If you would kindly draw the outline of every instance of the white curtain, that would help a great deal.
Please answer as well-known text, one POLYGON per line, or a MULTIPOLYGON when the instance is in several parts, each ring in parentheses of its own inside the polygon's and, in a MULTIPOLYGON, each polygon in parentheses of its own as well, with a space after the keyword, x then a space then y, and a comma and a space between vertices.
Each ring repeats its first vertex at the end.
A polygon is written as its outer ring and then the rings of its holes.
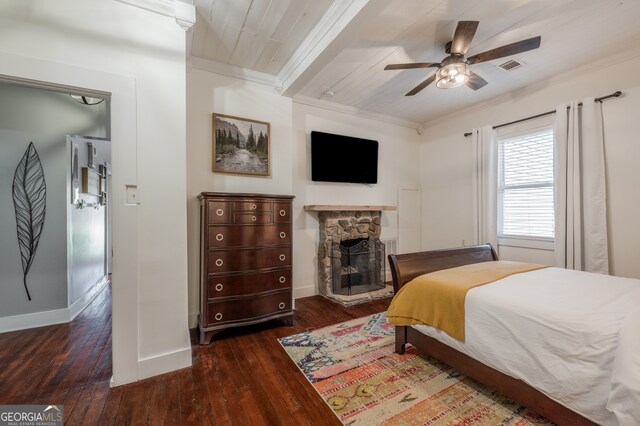
POLYGON ((473 159, 474 163, 473 178, 473 204, 474 234, 475 244, 491 243, 496 251, 498 250, 497 237, 497 204, 498 140, 496 131, 490 126, 485 126, 472 131, 473 159))
POLYGON ((573 269, 608 274, 609 267, 607 235, 605 175, 604 141, 601 104, 594 102, 593 98, 583 99, 581 109, 576 101, 569 105, 557 106, 554 130, 555 228, 555 249, 558 266, 573 269))

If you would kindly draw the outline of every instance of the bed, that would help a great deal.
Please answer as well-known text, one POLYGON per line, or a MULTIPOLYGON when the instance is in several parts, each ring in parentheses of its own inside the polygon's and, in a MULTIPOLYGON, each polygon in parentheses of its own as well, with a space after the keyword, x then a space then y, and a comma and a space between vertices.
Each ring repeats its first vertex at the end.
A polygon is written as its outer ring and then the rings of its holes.
MULTIPOLYGON (((469 290, 465 302, 465 340, 460 341, 435 328, 424 325, 396 326, 396 352, 402 354, 407 344, 450 365, 465 374, 561 425, 640 425, 640 307, 640 280, 607 276, 557 268, 546 268, 512 276, 469 290)), ((428 273, 475 263, 497 261, 496 253, 490 245, 468 247, 389 256, 395 293, 414 278, 428 273)))

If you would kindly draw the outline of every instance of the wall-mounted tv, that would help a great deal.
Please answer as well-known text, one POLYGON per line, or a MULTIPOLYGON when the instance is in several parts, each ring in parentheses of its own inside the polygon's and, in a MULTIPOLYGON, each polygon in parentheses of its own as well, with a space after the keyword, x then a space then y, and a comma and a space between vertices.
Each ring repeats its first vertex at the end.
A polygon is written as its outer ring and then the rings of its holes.
POLYGON ((377 141, 315 131, 311 131, 311 181, 361 183, 373 184, 377 183, 378 156, 378 145, 377 141))

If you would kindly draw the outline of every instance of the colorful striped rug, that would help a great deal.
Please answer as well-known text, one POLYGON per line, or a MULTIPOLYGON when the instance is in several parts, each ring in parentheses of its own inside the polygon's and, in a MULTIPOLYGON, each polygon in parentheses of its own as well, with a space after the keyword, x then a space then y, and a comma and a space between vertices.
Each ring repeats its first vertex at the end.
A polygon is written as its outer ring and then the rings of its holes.
POLYGON ((471 379, 433 358, 418 355, 413 347, 409 347, 403 356, 394 353, 394 326, 387 323, 385 313, 374 315, 279 339, 284 349, 341 421, 348 426, 397 425, 550 425, 547 420, 471 379))

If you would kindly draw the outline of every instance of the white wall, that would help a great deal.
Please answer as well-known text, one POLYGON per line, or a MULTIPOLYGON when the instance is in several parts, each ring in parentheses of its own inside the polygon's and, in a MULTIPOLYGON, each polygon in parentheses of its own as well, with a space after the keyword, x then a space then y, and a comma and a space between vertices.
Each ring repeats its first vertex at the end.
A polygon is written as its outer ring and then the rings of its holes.
POLYGON ((187 75, 187 164, 187 191, 186 202, 188 211, 189 261, 189 300, 190 326, 195 328, 199 306, 199 204, 196 196, 202 192, 230 192, 276 194, 292 195, 292 169, 293 165, 292 150, 293 139, 292 132, 292 100, 279 95, 273 87, 223 76, 192 68, 187 75), (214 112, 262 121, 270 123, 270 143, 271 177, 212 173, 212 116, 214 112))
MULTIPOLYGON (((398 206, 398 188, 402 186, 417 186, 419 179, 419 136, 415 129, 331 110, 294 102, 293 120, 295 124, 293 186, 293 190, 296 197, 294 201, 294 243, 296 255, 294 259, 294 284, 298 290, 296 294, 300 297, 317 294, 317 257, 319 234, 317 213, 303 211, 304 205, 323 204, 368 205, 383 205, 398 206), (313 130, 375 140, 379 141, 379 150, 378 183, 374 185, 316 182, 311 182, 310 157, 310 132, 313 130)), ((382 214, 382 225, 381 238, 394 238, 398 236, 397 223, 397 212, 385 210, 382 214)), ((336 152, 336 166, 357 166, 357 159, 344 159, 336 152)))
POLYGON ((22 77, 87 88, 112 93, 113 217, 113 342, 114 384, 120 384, 191 365, 190 343, 187 324, 186 194, 185 87, 185 33, 172 19, 111 0, 96 0, 89 2, 78 0, 10 0, 0 3, 0 74, 22 77), (125 205, 125 184, 138 184, 143 190, 140 206, 125 205))
MULTIPOLYGON (((187 190, 189 253, 189 301, 190 325, 195 326, 199 304, 199 212, 196 197, 200 192, 207 191, 289 194, 295 195, 293 215, 294 223, 294 298, 317 294, 317 255, 318 233, 317 214, 303 211, 304 204, 372 204, 397 205, 397 185, 410 183, 415 186, 418 182, 418 166, 419 138, 415 129, 303 104, 280 95, 270 86, 249 82, 192 68, 187 75, 187 147, 188 175, 187 190), (271 177, 261 177, 212 173, 212 116, 213 112, 271 122, 271 177), (379 184, 370 185, 311 182, 309 167, 309 137, 312 130, 341 134, 379 141, 379 184)), ((395 212, 383 215, 383 237, 395 237, 397 233, 395 212)))
MULTIPOLYGON (((623 90, 623 97, 606 101, 603 105, 605 132, 606 163, 608 179, 608 213, 610 225, 610 248, 611 272, 615 275, 640 278, 640 266, 636 254, 640 237, 640 228, 637 224, 637 213, 640 209, 640 146, 638 139, 640 128, 637 112, 640 108, 640 86, 637 79, 640 62, 638 50, 617 58, 609 58, 608 62, 593 64, 587 69, 582 69, 526 88, 467 110, 456 113, 454 117, 425 124, 426 131, 422 138, 421 153, 422 166, 421 179, 423 190, 423 249, 429 249, 459 246, 463 240, 469 245, 472 241, 471 141, 462 134, 485 124, 495 125, 552 110, 559 104, 590 96, 596 97, 609 94, 617 90, 623 90)), ((553 264, 553 252, 501 247, 501 258, 553 264)))

